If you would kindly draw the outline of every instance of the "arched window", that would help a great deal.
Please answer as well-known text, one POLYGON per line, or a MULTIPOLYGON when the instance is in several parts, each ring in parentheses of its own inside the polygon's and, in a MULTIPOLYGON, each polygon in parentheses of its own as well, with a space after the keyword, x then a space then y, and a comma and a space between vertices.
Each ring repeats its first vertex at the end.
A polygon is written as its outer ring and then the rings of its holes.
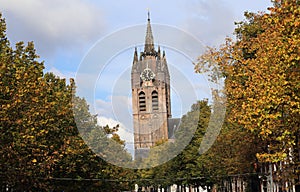
POLYGON ((145 93, 144 92, 140 92, 139 95, 139 110, 142 111, 146 111, 146 104, 145 93))
POLYGON ((153 91, 152 94, 152 110, 157 110, 159 109, 158 105, 159 107, 158 102, 158 92, 157 91, 153 91))

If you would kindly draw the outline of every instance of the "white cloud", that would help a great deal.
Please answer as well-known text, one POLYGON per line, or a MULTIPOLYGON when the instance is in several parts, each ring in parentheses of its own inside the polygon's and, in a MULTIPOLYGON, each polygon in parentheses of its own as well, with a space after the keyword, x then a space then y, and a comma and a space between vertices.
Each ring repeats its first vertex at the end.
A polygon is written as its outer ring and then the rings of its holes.
POLYGON ((226 36, 233 37, 234 28, 235 28, 234 22, 238 22, 244 20, 244 12, 247 11, 255 12, 262 11, 266 11, 267 7, 272 6, 271 1, 251 0, 242 1, 236 0, 226 1, 228 0, 191 0, 185 2, 185 9, 183 9, 187 15, 187 17, 183 19, 183 25, 185 29, 193 34, 198 38, 204 43, 210 46, 218 46, 223 43, 226 36))
POLYGON ((99 116, 103 117, 112 118, 114 117, 113 113, 112 104, 111 100, 107 101, 101 99, 97 99, 95 103, 96 112, 99 116))
POLYGON ((98 118, 98 124, 102 126, 104 126, 108 125, 109 127, 113 127, 117 125, 119 125, 119 129, 117 133, 123 141, 124 139, 126 143, 126 144, 125 148, 130 152, 132 153, 133 151, 133 143, 134 141, 133 132, 131 131, 127 128, 121 123, 111 118, 108 118, 101 116, 99 117, 98 118))
POLYGON ((100 33, 103 31, 104 23, 101 9, 95 6, 88 1, 80 0, 42 0, 44 1, 36 0, 28 0, 24 1, 20 0, 9 1, 5 0, 0 0, 0 7, 7 19, 8 33, 13 41, 36 41, 40 52, 44 55, 51 54, 60 49, 70 49, 74 47, 81 47, 88 42, 94 41, 100 37, 100 33))
POLYGON ((224 41, 224 38, 232 34, 234 27, 234 13, 232 8, 227 5, 225 1, 219 0, 193 0, 186 3, 186 10, 189 14, 189 15, 184 22, 185 24, 185 28, 196 36, 205 43, 211 45, 217 45, 224 41))
POLYGON ((102 126, 110 125, 108 126, 113 127, 119 124, 119 131, 117 132, 119 136, 120 136, 122 140, 125 140, 126 144, 125 148, 131 153, 133 154, 134 149, 133 140, 134 140, 133 133, 134 133, 133 126, 133 121, 131 113, 129 109, 131 109, 131 97, 123 96, 110 96, 107 101, 105 100, 97 99, 95 109, 98 115, 98 124, 102 126))
POLYGON ((101 117, 105 117, 108 118, 113 119, 118 122, 121 122, 127 129, 127 130, 131 131, 133 126, 132 114, 131 110, 132 106, 131 101, 131 97, 125 96, 117 96, 113 95, 108 97, 107 100, 97 99, 95 103, 95 110, 97 114, 101 117))

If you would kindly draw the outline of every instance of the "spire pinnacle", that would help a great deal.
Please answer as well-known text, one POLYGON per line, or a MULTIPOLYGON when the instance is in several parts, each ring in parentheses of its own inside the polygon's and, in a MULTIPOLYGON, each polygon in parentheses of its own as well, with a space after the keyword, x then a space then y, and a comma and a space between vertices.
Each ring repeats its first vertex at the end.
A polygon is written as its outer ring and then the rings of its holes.
POLYGON ((148 9, 148 18, 147 29, 146 33, 145 44, 144 51, 146 55, 149 54, 154 54, 155 51, 154 46, 154 42, 152 32, 150 20, 150 13, 148 9))
POLYGON ((160 45, 158 45, 158 47, 157 56, 160 61, 161 58, 161 52, 160 45))
POLYGON ((138 61, 138 57, 137 48, 135 46, 134 56, 133 63, 139 62, 138 61))

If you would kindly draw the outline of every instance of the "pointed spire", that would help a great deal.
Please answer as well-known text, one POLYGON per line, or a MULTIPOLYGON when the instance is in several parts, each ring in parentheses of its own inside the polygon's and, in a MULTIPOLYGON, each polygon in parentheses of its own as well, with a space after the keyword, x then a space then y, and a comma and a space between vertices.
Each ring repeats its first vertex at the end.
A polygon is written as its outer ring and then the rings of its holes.
POLYGON ((159 61, 161 58, 161 50, 159 45, 158 48, 157 55, 159 61))
POLYGON ((138 57, 137 48, 135 47, 134 55, 132 67, 132 72, 137 72, 137 67, 138 69, 137 65, 138 61, 138 57))
POLYGON ((163 51, 162 65, 162 69, 161 70, 165 72, 168 77, 169 75, 169 73, 167 63, 165 51, 163 51))
POLYGON ((148 18, 147 29, 146 33, 145 44, 144 51, 146 55, 149 54, 154 54, 155 52, 154 46, 154 42, 151 28, 150 19, 150 13, 148 9, 148 18))
POLYGON ((134 57, 133 63, 139 62, 138 61, 138 57, 137 48, 135 46, 134 57))

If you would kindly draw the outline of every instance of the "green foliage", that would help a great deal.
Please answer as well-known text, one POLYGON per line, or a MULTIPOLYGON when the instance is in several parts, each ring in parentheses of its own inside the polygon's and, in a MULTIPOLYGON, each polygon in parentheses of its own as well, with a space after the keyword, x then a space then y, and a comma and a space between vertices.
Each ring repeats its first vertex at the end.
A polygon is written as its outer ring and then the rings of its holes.
POLYGON ((71 79, 69 83, 51 73, 43 74, 44 63, 39 61, 32 41, 26 45, 22 42, 17 43, 14 49, 10 47, 5 33, 6 25, 0 14, 0 108, 0 185, 5 186, 14 191, 47 191, 52 190, 79 191, 83 188, 87 191, 116 191, 120 189, 126 190, 131 188, 132 183, 118 181, 130 177, 130 171, 116 167, 107 163, 91 151, 80 136, 77 126, 83 130, 83 137, 92 133, 94 135, 99 134, 107 140, 117 141, 119 144, 115 146, 117 152, 126 154, 124 143, 115 132, 118 128, 98 127, 96 116, 89 114, 89 108, 85 100, 75 96, 75 82, 71 79), (114 180, 111 184, 107 186, 106 180, 114 180), (74 113, 80 114, 79 118, 74 119, 74 113), (108 138, 109 133, 113 135, 112 139, 108 138), (111 130, 108 134, 102 130, 111 130))
POLYGON ((206 186, 210 185, 206 171, 205 165, 203 163, 203 158, 199 153, 199 148, 210 118, 211 110, 207 100, 202 100, 192 105, 190 111, 182 117, 180 126, 175 135, 175 140, 155 147, 150 153, 149 157, 146 161, 150 167, 152 165, 157 167, 136 171, 141 181, 137 183, 141 186, 155 186, 166 187, 174 184, 183 185, 185 184, 193 186, 206 186), (178 148, 182 148, 182 152, 178 155, 172 152, 178 150, 178 148), (157 162, 166 162, 158 166, 156 166, 157 162), (192 134, 192 137, 186 136, 192 134), (172 159, 169 161, 166 159, 172 159))

